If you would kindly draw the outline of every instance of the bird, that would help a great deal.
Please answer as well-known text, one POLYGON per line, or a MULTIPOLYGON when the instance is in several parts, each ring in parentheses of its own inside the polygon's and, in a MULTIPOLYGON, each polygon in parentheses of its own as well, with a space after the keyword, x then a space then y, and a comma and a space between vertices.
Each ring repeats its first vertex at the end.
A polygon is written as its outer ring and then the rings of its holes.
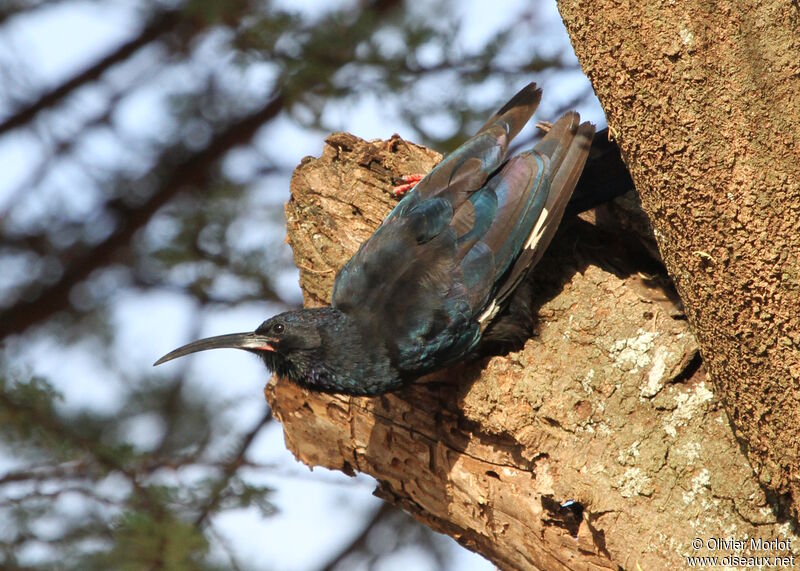
POLYGON ((154 366, 195 352, 221 348, 234 348, 257 354, 270 371, 312 391, 358 396, 375 396, 401 389, 418 378, 467 359, 483 342, 519 334, 502 319, 518 287, 543 255, 557 229, 587 159, 595 129, 574 111, 563 114, 531 149, 508 158, 508 145, 534 114, 543 92, 532 82, 524 87, 485 123, 475 135, 443 159, 406 194, 336 275, 330 307, 290 310, 267 319, 252 332, 221 335, 195 341, 164 355, 154 366))

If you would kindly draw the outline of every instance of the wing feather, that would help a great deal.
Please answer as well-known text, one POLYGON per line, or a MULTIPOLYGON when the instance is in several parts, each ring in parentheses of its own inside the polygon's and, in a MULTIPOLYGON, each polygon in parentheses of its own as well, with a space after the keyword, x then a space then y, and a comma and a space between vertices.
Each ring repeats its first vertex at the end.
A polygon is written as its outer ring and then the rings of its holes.
POLYGON ((341 270, 334 285, 332 305, 356 318, 368 335, 385 344, 399 370, 417 372, 434 369, 462 356, 479 342, 482 328, 494 317, 525 272, 536 261, 553 234, 585 160, 583 146, 573 141, 582 140, 592 127, 577 126, 578 114, 566 114, 533 150, 506 161, 508 144, 533 114, 542 92, 530 83, 483 125, 479 132, 435 167, 397 206, 341 270))
POLYGON ((482 328, 487 327, 531 268, 540 260, 554 236, 585 163, 594 133, 594 126, 587 122, 579 125, 579 115, 573 111, 561 117, 540 143, 536 145, 532 151, 521 156, 539 157, 547 160, 547 170, 541 192, 545 199, 543 206, 536 215, 535 223, 528 226, 530 230, 525 236, 523 247, 508 273, 499 285, 490 311, 485 311, 479 318, 482 328))

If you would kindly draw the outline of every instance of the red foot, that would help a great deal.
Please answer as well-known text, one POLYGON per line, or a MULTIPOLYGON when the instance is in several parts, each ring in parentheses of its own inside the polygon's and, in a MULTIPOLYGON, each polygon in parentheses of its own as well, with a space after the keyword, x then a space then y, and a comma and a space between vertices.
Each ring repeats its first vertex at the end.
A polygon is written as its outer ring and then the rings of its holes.
POLYGON ((399 185, 394 187, 392 191, 392 195, 396 197, 401 197, 407 193, 410 190, 415 187, 417 183, 426 176, 423 174, 413 174, 400 177, 400 179, 404 184, 399 185))

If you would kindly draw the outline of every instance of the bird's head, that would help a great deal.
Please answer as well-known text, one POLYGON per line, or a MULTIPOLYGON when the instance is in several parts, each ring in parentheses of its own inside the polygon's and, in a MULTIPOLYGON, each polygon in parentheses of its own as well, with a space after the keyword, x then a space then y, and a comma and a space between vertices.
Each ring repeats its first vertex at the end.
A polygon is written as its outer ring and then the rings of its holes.
POLYGON ((403 382, 392 365, 384 345, 372 337, 366 338, 351 318, 336 308, 327 307, 292 311, 277 315, 264 322, 253 332, 222 335, 198 340, 178 348, 156 361, 156 365, 193 353, 210 349, 229 348, 241 349, 258 355, 272 372, 311 390, 352 395, 376 395, 400 388, 403 382))
POLYGON ((301 383, 305 381, 319 356, 323 343, 320 329, 327 319, 325 309, 305 309, 279 314, 265 321, 253 332, 227 334, 198 340, 183 346, 167 354, 153 364, 157 365, 193 353, 212 349, 229 348, 242 349, 260 356, 268 368, 275 373, 301 383))

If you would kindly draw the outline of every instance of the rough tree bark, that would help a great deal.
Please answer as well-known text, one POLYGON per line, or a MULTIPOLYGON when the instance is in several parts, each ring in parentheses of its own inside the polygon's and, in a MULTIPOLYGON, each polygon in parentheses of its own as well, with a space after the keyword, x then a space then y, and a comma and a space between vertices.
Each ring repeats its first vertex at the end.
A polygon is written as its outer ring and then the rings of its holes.
POLYGON ((800 6, 796 0, 724 1, 688 0, 677 2, 559 0, 559 5, 583 68, 593 82, 654 227, 662 255, 682 299, 713 383, 763 484, 791 502, 795 518, 800 510, 800 230, 800 6))
MULTIPOLYGON (((780 521, 738 446, 725 413, 704 376, 693 335, 645 256, 630 255, 630 242, 582 219, 566 223, 534 276, 539 333, 518 352, 466 364, 395 394, 376 398, 351 398, 314 394, 275 378, 264 391, 283 427, 288 448, 306 465, 369 473, 379 481, 377 494, 507 569, 656 569, 685 564, 684 556, 709 553, 692 547, 693 538, 725 537, 794 538, 788 525, 780 521)), ((304 159, 292 179, 292 197, 286 208, 288 232, 308 306, 327 304, 336 271, 394 206, 388 191, 400 175, 428 171, 440 156, 396 137, 389 141, 366 142, 347 134, 331 135, 321 157, 304 159)))

